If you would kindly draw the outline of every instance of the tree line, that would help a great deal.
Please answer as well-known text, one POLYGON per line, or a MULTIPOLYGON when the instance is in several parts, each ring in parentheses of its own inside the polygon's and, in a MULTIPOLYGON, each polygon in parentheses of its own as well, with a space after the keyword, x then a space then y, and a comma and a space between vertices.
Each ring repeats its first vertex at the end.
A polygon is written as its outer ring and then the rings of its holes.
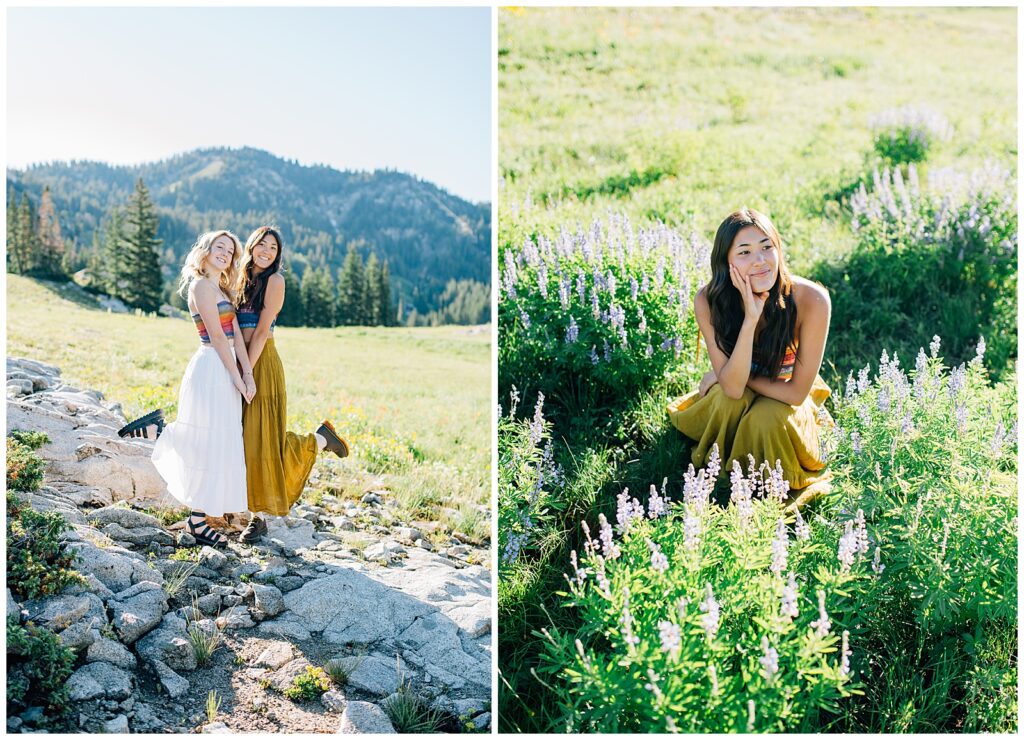
MULTIPOLYGON (((140 177, 127 204, 108 211, 104 226, 94 231, 91 249, 84 256, 76 252, 74 240, 64 240, 48 186, 44 188, 38 207, 24 191, 19 202, 14 191, 8 193, 7 230, 7 272, 48 279, 68 280, 83 261, 86 269, 76 277, 87 291, 116 297, 129 307, 155 313, 165 302, 182 309, 188 308, 176 291, 179 265, 171 264, 161 269, 161 239, 157 238, 159 216, 145 183, 140 177), (165 271, 171 279, 165 282, 165 271)), ((285 269, 286 299, 277 323, 281 325, 323 327, 346 325, 396 326, 403 307, 394 305, 389 263, 371 252, 365 263, 357 245, 351 245, 335 280, 327 265, 307 266, 301 279, 291 271, 285 269)))

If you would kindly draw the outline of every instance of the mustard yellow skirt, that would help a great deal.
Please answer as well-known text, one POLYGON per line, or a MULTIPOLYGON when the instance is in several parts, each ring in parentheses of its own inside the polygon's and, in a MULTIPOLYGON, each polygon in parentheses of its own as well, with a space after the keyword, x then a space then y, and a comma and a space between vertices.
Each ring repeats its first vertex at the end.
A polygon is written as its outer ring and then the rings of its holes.
POLYGON ((821 455, 819 436, 822 426, 834 423, 822 404, 832 394, 829 386, 817 375, 808 397, 797 407, 757 394, 747 387, 740 399, 729 399, 716 383, 702 399, 697 390, 672 401, 667 408, 672 425, 696 443, 691 453, 692 463, 696 469, 706 466, 713 447, 717 442, 722 462, 721 477, 727 477, 737 459, 745 472, 748 466, 748 455, 752 455, 758 465, 766 460, 773 468, 777 460, 781 462, 785 477, 794 491, 823 482, 831 476, 821 455), (819 409, 823 418, 819 421, 819 409))
POLYGON ((243 404, 242 427, 246 469, 249 510, 283 517, 301 495, 316 459, 318 450, 314 434, 298 435, 286 430, 287 402, 283 366, 271 336, 267 342, 253 370, 257 392, 251 404, 243 404))

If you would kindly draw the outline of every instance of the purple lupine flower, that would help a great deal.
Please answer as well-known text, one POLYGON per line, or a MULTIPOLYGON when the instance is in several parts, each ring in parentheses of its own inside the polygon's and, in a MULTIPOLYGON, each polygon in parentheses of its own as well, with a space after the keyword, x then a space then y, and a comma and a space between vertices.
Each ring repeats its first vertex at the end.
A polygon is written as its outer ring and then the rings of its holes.
POLYGON ((659 495, 657 488, 654 484, 651 484, 648 505, 648 517, 652 520, 665 515, 669 512, 666 499, 659 495))
POLYGON ((629 650, 633 650, 640 641, 640 638, 633 633, 633 618, 629 609, 629 602, 630 592, 628 587, 623 587, 624 601, 623 614, 621 618, 621 622, 623 626, 623 640, 627 645, 629 650))
POLYGON ((866 391, 870 384, 869 376, 870 372, 870 365, 863 367, 858 373, 857 389, 860 394, 862 394, 866 391))
POLYGON ((794 527, 796 540, 805 540, 810 538, 810 531, 808 523, 802 517, 798 509, 796 512, 796 518, 794 527))
POLYGON ((850 659, 852 652, 849 647, 849 631, 844 629, 842 636, 841 663, 840 672, 843 677, 849 676, 850 672, 850 659))
POLYGON ((613 537, 613 529, 603 513, 599 515, 599 539, 601 543, 603 555, 608 560, 613 560, 618 558, 621 554, 621 550, 615 543, 613 537))
POLYGON ((570 556, 570 563, 574 572, 574 578, 569 580, 570 584, 574 583, 579 586, 582 586, 587 576, 587 572, 585 568, 580 568, 576 550, 572 550, 570 556))
POLYGON ((541 441, 544 431, 544 421, 543 414, 544 394, 539 392, 533 419, 530 425, 529 434, 529 439, 532 446, 536 446, 541 441))
POLYGON ((575 286, 576 284, 576 291, 581 301, 585 301, 586 294, 585 293, 585 276, 582 270, 577 271, 575 286))
POLYGON ((779 575, 786 569, 788 562, 788 534, 784 519, 780 517, 777 523, 775 537, 772 543, 772 555, 770 569, 773 573, 779 575))
POLYGON ((787 583, 783 590, 780 610, 783 615, 789 617, 791 621, 799 616, 798 597, 798 589, 794 572, 790 571, 788 577, 787 583))
POLYGON ((780 502, 784 502, 790 489, 790 485, 786 478, 781 464, 781 460, 777 460, 776 465, 774 469, 769 469, 769 478, 767 496, 774 498, 780 502))
POLYGON ((646 317, 643 310, 642 306, 638 306, 638 315, 639 319, 638 324, 638 331, 642 334, 646 333, 648 327, 646 317))
POLYGON ((559 282, 559 297, 561 308, 566 311, 569 308, 571 295, 571 284, 568 277, 562 277, 559 282))
POLYGON ((854 518, 856 552, 860 554, 866 554, 869 550, 869 539, 867 533, 865 516, 862 509, 858 509, 854 518))
POLYGON ((777 651, 769 644, 767 636, 762 636, 761 645, 761 649, 763 654, 759 661, 762 668, 762 673, 769 685, 779 669, 778 662, 779 657, 777 651))
POLYGON ((516 413, 517 407, 520 400, 520 395, 515 385, 513 385, 510 392, 511 409, 510 410, 510 417, 514 417, 516 413))
POLYGON ((645 357, 649 359, 654 353, 654 349, 651 344, 647 344, 645 348, 645 357))
POLYGON ((877 409, 883 414, 887 414, 890 409, 890 397, 888 387, 883 386, 879 390, 877 397, 877 409))
POLYGON ((659 545, 652 540, 648 539, 647 543, 651 552, 650 561, 651 567, 655 572, 663 573, 669 569, 669 562, 667 557, 661 550, 659 545))
POLYGON ((596 351, 596 345, 592 345, 590 352, 590 359, 593 365, 598 365, 600 361, 599 357, 596 351))
POLYGON ((962 364, 951 371, 949 375, 949 384, 948 388, 951 399, 955 400, 959 394, 964 388, 966 384, 966 366, 962 364))
POLYGON ((881 552, 880 547, 875 547, 874 557, 872 561, 871 568, 877 575, 881 575, 886 566, 881 563, 881 552))
POLYGON ((843 536, 839 539, 837 555, 840 565, 841 572, 848 572, 855 560, 858 549, 857 544, 857 536, 853 528, 853 524, 852 520, 848 520, 845 524, 845 528, 843 536))
POLYGON ((716 441, 713 445, 706 467, 708 481, 713 483, 720 471, 721 465, 721 459, 718 444, 716 441))
POLYGON ((519 308, 520 318, 524 328, 528 330, 531 326, 531 321, 529 316, 525 309, 520 306, 519 308))
POLYGON ((644 509, 637 499, 629 497, 629 490, 627 486, 617 497, 617 511, 616 515, 617 529, 620 534, 626 534, 630 529, 634 519, 644 519, 644 509))
POLYGON ((592 315, 595 320, 598 320, 602 318, 602 313, 596 289, 591 292, 592 315))
POLYGON ((683 518, 684 540, 684 548, 689 551, 695 550, 700 545, 701 527, 701 519, 687 511, 683 518))
POLYGON ((706 586, 706 599, 700 603, 700 610, 705 613, 702 619, 702 625, 709 640, 714 640, 720 625, 720 605, 715 598, 713 593, 711 584, 709 582, 706 586))
POLYGON ((640 290, 641 294, 645 294, 649 292, 650 286, 649 278, 645 269, 642 275, 640 290))
POLYGON ((660 620, 658 626, 662 652, 667 653, 670 657, 675 658, 679 653, 681 646, 681 635, 679 626, 670 621, 664 620, 660 620))
POLYGON ((637 297, 639 290, 639 284, 634 276, 630 275, 630 293, 631 299, 635 301, 637 297))
POLYGON ((861 440, 859 432, 855 430, 856 431, 851 432, 850 437, 852 450, 855 456, 859 456, 862 453, 861 440))
POLYGON ((971 361, 971 365, 982 365, 983 360, 986 349, 985 341, 983 336, 981 336, 976 347, 976 355, 971 361))
POLYGON ((1001 421, 999 421, 996 426, 993 438, 990 443, 990 449, 993 456, 998 456, 1001 452, 1006 440, 1006 431, 1001 421))
POLYGON ((570 315, 569 321, 569 325, 566 332, 565 343, 574 343, 578 340, 579 328, 573 316, 570 315))
POLYGON ((818 637, 824 637, 830 632, 832 624, 825 608, 825 600, 826 596, 824 591, 819 589, 817 594, 819 609, 819 618, 811 622, 810 626, 814 629, 818 637))
POLYGON ((846 387, 844 397, 847 401, 853 398, 856 392, 857 387, 855 378, 851 370, 848 376, 846 383, 846 387))
POLYGON ((956 404, 954 408, 955 412, 957 430, 962 433, 965 430, 967 422, 967 408, 966 404, 956 404))
POLYGON ((746 525, 753 515, 752 498, 749 481, 744 478, 739 462, 733 460, 733 470, 730 474, 731 490, 730 501, 736 508, 742 525, 746 525))
POLYGON ((611 362, 612 359, 611 354, 611 347, 606 339, 603 340, 604 344, 604 360, 607 362, 611 362))

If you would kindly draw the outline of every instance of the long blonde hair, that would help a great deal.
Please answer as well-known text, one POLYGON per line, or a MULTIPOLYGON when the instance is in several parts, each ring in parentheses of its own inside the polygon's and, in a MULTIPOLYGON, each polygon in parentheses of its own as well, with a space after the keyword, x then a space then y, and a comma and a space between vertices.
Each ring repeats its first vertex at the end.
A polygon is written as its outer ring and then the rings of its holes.
POLYGON ((221 236, 226 236, 232 240, 234 247, 231 263, 220 275, 219 286, 225 293, 230 301, 234 302, 236 286, 242 249, 239 237, 227 230, 217 230, 204 233, 199 236, 187 255, 180 275, 178 292, 182 297, 186 297, 189 285, 194 281, 206 276, 202 270, 204 262, 209 255, 214 241, 221 236))

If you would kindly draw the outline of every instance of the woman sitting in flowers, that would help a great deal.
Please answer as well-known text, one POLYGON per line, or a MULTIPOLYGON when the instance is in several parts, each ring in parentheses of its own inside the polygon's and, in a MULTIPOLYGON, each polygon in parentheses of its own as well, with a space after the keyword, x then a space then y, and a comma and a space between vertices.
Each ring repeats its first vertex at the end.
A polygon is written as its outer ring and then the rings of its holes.
POLYGON ((782 252, 780 236, 768 216, 750 209, 736 210, 718 227, 711 255, 712 279, 695 295, 694 308, 700 333, 705 337, 712 367, 695 391, 670 403, 668 409, 673 425, 696 443, 691 460, 697 469, 706 465, 716 443, 723 461, 722 474, 727 475, 737 460, 744 466, 749 456, 774 468, 778 460, 792 490, 804 489, 829 478, 819 447, 819 424, 829 421, 823 403, 832 392, 818 374, 829 329, 831 306, 828 292, 820 285, 789 274, 782 252))

